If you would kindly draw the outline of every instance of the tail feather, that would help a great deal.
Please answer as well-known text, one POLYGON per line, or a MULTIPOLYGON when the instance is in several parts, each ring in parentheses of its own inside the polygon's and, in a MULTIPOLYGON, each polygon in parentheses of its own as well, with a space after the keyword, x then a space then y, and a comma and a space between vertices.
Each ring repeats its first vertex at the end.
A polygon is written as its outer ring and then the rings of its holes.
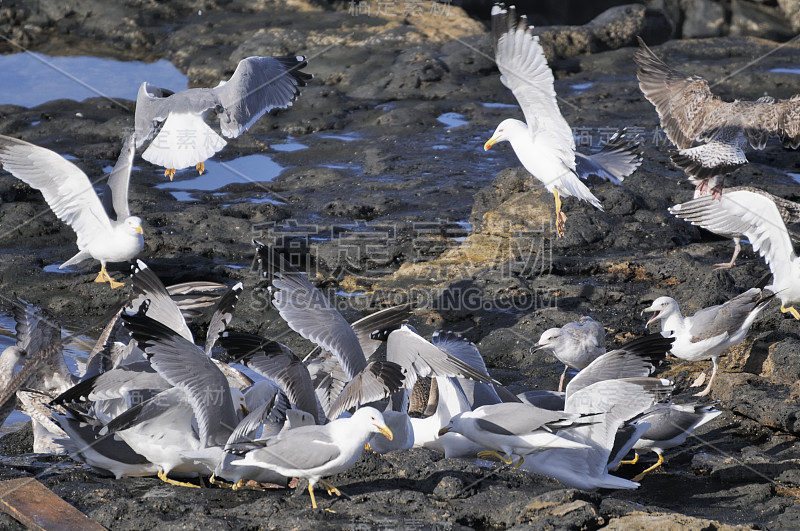
POLYGON ((618 185, 628 176, 632 174, 642 163, 643 159, 641 152, 641 142, 637 134, 632 139, 625 128, 620 128, 609 140, 598 153, 591 155, 584 155, 576 152, 576 171, 581 179, 585 179, 590 175, 595 175, 618 185))

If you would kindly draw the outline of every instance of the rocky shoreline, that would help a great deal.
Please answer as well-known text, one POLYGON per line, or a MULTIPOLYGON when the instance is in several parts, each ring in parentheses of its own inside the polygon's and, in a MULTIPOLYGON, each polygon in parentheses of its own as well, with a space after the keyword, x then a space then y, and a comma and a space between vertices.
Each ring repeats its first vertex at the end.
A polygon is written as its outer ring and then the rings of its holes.
MULTIPOLYGON (((144 219, 146 247, 141 257, 168 284, 191 280, 245 283, 245 292, 231 327, 287 342, 298 353, 310 348, 266 304, 265 286, 253 266, 253 238, 291 248, 350 320, 408 298, 419 303, 412 322, 424 335, 441 328, 460 332, 479 346, 493 375, 514 390, 555 388, 561 369, 553 357, 528 352, 543 330, 589 314, 605 325, 613 346, 646 333, 640 311, 659 295, 673 296, 687 313, 725 300, 756 284, 769 270, 746 244, 735 268, 714 272, 712 264, 729 258, 733 245, 670 216, 667 207, 691 198, 692 188, 673 165, 654 110, 638 91, 632 58, 636 34, 650 34, 655 51, 676 67, 720 82, 713 90, 725 99, 754 99, 765 92, 782 99, 798 91, 798 46, 737 34, 678 40, 667 3, 614 7, 583 27, 548 26, 538 30, 554 70, 561 110, 587 152, 622 125, 641 135, 645 163, 619 187, 595 179, 589 183, 606 212, 566 199, 567 237, 557 240, 551 226, 552 198, 522 169, 508 146, 484 152, 481 146, 501 119, 519 114, 512 96, 499 82, 485 25, 453 3, 423 2, 423 13, 379 16, 375 1, 366 15, 351 11, 358 3, 293 0, 289 2, 78 2, 67 8, 56 2, 3 3, 0 15, 10 41, 0 45, 4 55, 26 49, 49 55, 89 55, 147 62, 165 57, 188 76, 189 86, 211 86, 230 75, 238 60, 249 55, 305 54, 315 78, 292 108, 264 118, 214 159, 231 165, 244 156, 265 155, 282 169, 274 176, 257 164, 244 181, 212 190, 186 190, 181 202, 164 186, 163 172, 137 157, 131 185, 131 211, 144 219)), ((109 529, 234 527, 238 528, 412 529, 509 528, 792 528, 800 515, 800 453, 797 449, 800 342, 798 323, 770 306, 756 320, 748 340, 725 355, 712 394, 725 412, 682 446, 667 453, 664 468, 647 476, 639 490, 589 493, 565 488, 553 479, 507 469, 483 469, 464 459, 445 459, 427 450, 363 456, 354 468, 331 479, 349 498, 317 497, 321 510, 311 510, 306 490, 237 491, 172 487, 154 478, 105 479, 66 458, 30 454, 30 430, 0 439, 0 479, 34 476, 74 506, 109 529)), ((50 213, 38 193, 6 174, 0 178, 0 281, 5 299, 17 294, 53 312, 70 332, 96 325, 127 293, 92 283, 96 268, 61 275, 43 270, 74 255, 74 233, 50 213)), ((114 163, 124 134, 133 124, 133 102, 94 97, 80 102, 61 99, 30 108, 0 104, 0 132, 67 154, 93 179, 114 163)), ((771 142, 765 151, 747 153, 752 163, 727 179, 727 186, 751 184, 797 202, 798 155, 771 142)), ((708 362, 689 363, 672 358, 659 375, 674 380, 680 397, 708 362)), ((652 461, 618 472, 630 479, 652 461)), ((122 264, 110 269, 118 280, 128 273, 122 264)), ((186 183, 197 176, 186 170, 175 179, 186 183)), ((10 517, 0 516, 4 529, 17 525, 10 517)), ((191 325, 198 333, 208 323, 201 318, 191 325)))

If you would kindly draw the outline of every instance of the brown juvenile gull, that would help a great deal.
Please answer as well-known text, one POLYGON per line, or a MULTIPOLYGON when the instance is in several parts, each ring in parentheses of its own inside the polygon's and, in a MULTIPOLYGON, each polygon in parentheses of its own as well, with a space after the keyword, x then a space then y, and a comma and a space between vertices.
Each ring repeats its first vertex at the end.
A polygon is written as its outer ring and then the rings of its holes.
POLYGON ((497 65, 501 73, 501 82, 511 90, 523 111, 525 122, 515 119, 506 119, 499 124, 491 138, 483 146, 488 151, 496 142, 509 141, 523 166, 550 191, 555 195, 556 227, 559 237, 564 235, 566 216, 561 210, 560 195, 576 197, 602 210, 600 202, 581 181, 576 173, 575 144, 572 131, 558 108, 554 86, 554 79, 537 36, 533 35, 525 16, 517 18, 515 8, 497 4, 491 9, 492 25, 492 40, 497 65))
POLYGON ((125 140, 118 162, 109 176, 101 202, 86 174, 75 165, 53 151, 13 138, 0 135, 0 162, 5 170, 35 189, 39 190, 55 215, 70 226, 76 233, 79 252, 58 268, 63 268, 90 258, 100 261, 102 267, 94 282, 108 282, 112 289, 125 285, 115 281, 106 272, 106 262, 124 262, 132 259, 141 251, 144 245, 141 218, 130 215, 128 204, 128 188, 134 152, 132 136, 125 140))
POLYGON ((701 194, 710 188, 716 199, 721 195, 724 176, 749 162, 743 150, 748 144, 756 149, 764 149, 769 135, 778 135, 784 147, 796 149, 800 146, 800 93, 786 100, 776 100, 768 95, 753 101, 726 102, 711 93, 707 80, 699 76, 686 74, 668 66, 647 47, 643 40, 639 38, 641 48, 633 56, 638 66, 637 75, 641 91, 655 107, 666 135, 679 150, 671 158, 674 163, 685 171, 701 194), (716 184, 709 186, 712 179, 716 184))
POLYGON ((752 206, 769 200, 773 203, 785 224, 800 222, 800 204, 773 195, 762 190, 750 187, 734 187, 726 190, 725 196, 721 198, 718 205, 710 204, 705 195, 669 208, 670 213, 695 225, 721 236, 732 238, 735 245, 733 256, 729 262, 715 264, 716 269, 729 269, 734 266, 741 249, 740 240, 751 227, 751 223, 739 215, 745 210, 752 215, 757 215, 758 210, 753 209, 752 206))
POLYGON ((723 304, 702 309, 691 316, 683 316, 676 301, 670 297, 664 296, 658 298, 644 311, 653 313, 653 317, 648 321, 647 326, 660 319, 663 336, 676 338, 670 351, 676 357, 690 361, 698 361, 711 358, 713 364, 712 375, 705 389, 694 396, 704 396, 709 393, 718 368, 720 354, 730 347, 742 342, 758 314, 772 299, 774 295, 763 292, 760 288, 753 288, 731 299, 723 304))
POLYGON ((173 179, 176 170, 194 166, 203 174, 205 160, 221 150, 227 142, 205 123, 206 116, 213 110, 218 115, 221 134, 229 138, 236 138, 252 126, 261 116, 273 109, 286 108, 299 96, 299 87, 303 87, 312 76, 300 70, 308 65, 304 56, 290 57, 251 57, 241 60, 229 81, 223 81, 215 88, 194 88, 175 93, 143 82, 138 92, 135 116, 135 132, 137 149, 156 135, 142 156, 145 160, 166 168, 165 175, 173 179))

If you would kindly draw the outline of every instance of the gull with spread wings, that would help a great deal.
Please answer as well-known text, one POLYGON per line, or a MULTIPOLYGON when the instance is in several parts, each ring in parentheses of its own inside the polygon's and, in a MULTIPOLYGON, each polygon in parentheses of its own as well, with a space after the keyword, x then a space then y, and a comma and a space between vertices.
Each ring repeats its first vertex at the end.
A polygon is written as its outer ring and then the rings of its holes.
MULTIPOLYGON (((516 9, 498 4, 492 7, 492 40, 495 52, 495 59, 501 74, 501 82, 512 91, 525 116, 525 122, 515 119, 506 119, 499 124, 491 138, 483 145, 486 151, 499 141, 509 141, 522 165, 555 195, 556 227, 559 237, 564 235, 566 216, 561 210, 561 196, 573 196, 589 203, 602 211, 601 203, 581 181, 576 170, 576 152, 572 131, 560 112, 556 99, 553 76, 537 36, 533 35, 524 15, 517 20, 516 9)), ((640 160, 623 151, 621 156, 629 158, 621 178, 637 169, 640 160)))
POLYGON ((229 138, 238 137, 262 116, 271 110, 289 107, 299 95, 299 88, 305 86, 311 75, 301 71, 307 64, 305 56, 292 57, 251 57, 241 60, 230 79, 213 88, 193 88, 176 93, 143 82, 138 91, 135 118, 136 147, 142 147, 149 139, 154 138, 142 155, 145 160, 166 168, 165 175, 172 179, 176 170, 195 166, 201 174, 205 170, 204 161, 222 149, 227 143, 204 120, 214 110, 219 118, 220 133, 229 138))
POLYGON ((787 229, 785 221, 792 219, 792 214, 788 213, 786 204, 775 200, 774 196, 762 193, 753 193, 746 190, 728 191, 720 201, 715 201, 709 196, 703 196, 686 203, 672 206, 669 211, 683 219, 718 233, 740 234, 750 242, 754 251, 761 255, 772 272, 772 283, 766 286, 767 290, 772 291, 781 302, 781 312, 790 314, 796 319, 800 320, 800 312, 795 306, 800 304, 800 259, 795 252, 791 236, 787 229))
POLYGON ((711 93, 707 80, 699 76, 686 74, 667 65, 639 38, 640 48, 633 56, 638 66, 637 75, 641 91, 655 107, 666 136, 679 149, 671 157, 673 162, 685 171, 701 195, 710 189, 713 196, 719 200, 722 193, 722 181, 725 175, 748 163, 744 150, 748 144, 755 149, 764 149, 770 135, 778 135, 784 147, 796 149, 800 146, 800 93, 786 100, 776 100, 768 95, 753 101, 726 102, 711 93))
POLYGON ((101 262, 101 269, 94 282, 108 282, 112 289, 125 285, 115 281, 106 272, 106 262, 123 262, 133 259, 143 248, 144 244, 141 218, 130 215, 128 203, 128 188, 135 149, 132 135, 125 140, 117 163, 109 176, 101 201, 85 173, 75 165, 53 151, 13 138, 0 135, 0 162, 5 170, 35 189, 39 190, 55 215, 70 226, 76 233, 79 252, 58 268, 60 269, 93 258, 101 262))

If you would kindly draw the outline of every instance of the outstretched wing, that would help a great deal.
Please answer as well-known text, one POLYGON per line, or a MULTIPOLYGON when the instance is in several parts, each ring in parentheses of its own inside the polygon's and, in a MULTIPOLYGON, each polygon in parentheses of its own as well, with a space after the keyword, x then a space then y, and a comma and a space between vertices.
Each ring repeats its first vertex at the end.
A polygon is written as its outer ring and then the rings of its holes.
POLYGON ((102 195, 102 203, 108 216, 118 221, 121 221, 131 216, 128 201, 128 192, 131 172, 135 151, 134 134, 132 133, 125 138, 123 144, 118 160, 109 176, 102 195))
POLYGON ((654 54, 650 48, 639 38, 640 48, 634 55, 634 61, 638 64, 637 75, 640 88, 645 96, 655 107, 660 119, 661 125, 668 137, 678 148, 685 149, 691 147, 695 139, 712 128, 709 121, 713 115, 720 119, 722 113, 717 112, 719 106, 725 104, 712 94, 706 80, 702 77, 689 75, 670 67, 654 54))
POLYGON ((500 71, 502 83, 511 90, 523 111, 530 134, 560 153, 567 167, 575 169, 574 155, 575 145, 571 129, 561 113, 557 103, 553 75, 538 39, 527 25, 527 19, 524 15, 518 19, 514 6, 507 8, 496 5, 492 7, 492 40, 495 51, 495 60, 500 71))
POLYGON ((222 134, 227 137, 237 137, 251 126, 263 115, 273 109, 289 107, 299 95, 299 87, 303 87, 312 76, 300 70, 308 65, 304 56, 295 57, 252 57, 241 60, 230 80, 221 84, 212 90, 222 108, 219 117, 222 134))
POLYGON ((53 212, 61 220, 70 225, 77 235, 77 242, 79 249, 84 250, 98 234, 108 233, 112 229, 110 221, 86 174, 76 166, 53 151, 13 138, 0 135, 0 162, 5 170, 32 187, 40 191, 53 212))
POLYGON ((743 190, 726 192, 720 200, 714 200, 712 196, 703 196, 683 204, 673 206, 669 212, 694 224, 707 228, 713 232, 740 233, 748 239, 754 250, 764 257, 775 278, 775 284, 783 284, 792 274, 792 263, 796 257, 791 240, 781 215, 774 201, 768 196, 743 190))

